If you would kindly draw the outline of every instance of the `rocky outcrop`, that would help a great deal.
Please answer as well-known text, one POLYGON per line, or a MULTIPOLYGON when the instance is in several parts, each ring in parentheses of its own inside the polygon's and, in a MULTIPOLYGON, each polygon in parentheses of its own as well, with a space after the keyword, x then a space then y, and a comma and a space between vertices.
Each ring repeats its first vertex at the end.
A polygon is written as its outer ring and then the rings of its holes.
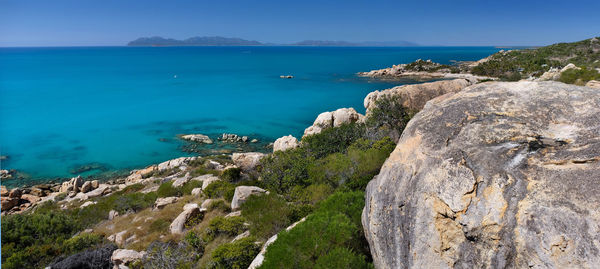
POLYGON ((177 202, 179 198, 177 197, 165 197, 163 198, 157 198, 154 205, 154 210, 159 210, 163 208, 167 205, 172 204, 177 202))
POLYGON ((184 170, 188 167, 187 166, 188 163, 197 159, 197 157, 182 157, 178 158, 163 162, 159 164, 158 163, 157 169, 158 171, 162 171, 170 169, 179 168, 180 170, 184 170))
POLYGON ((136 182, 151 175, 157 170, 158 170, 158 166, 156 165, 152 165, 143 169, 135 170, 134 169, 128 177, 127 176, 126 182, 136 182))
POLYGON ((239 186, 235 188, 235 190, 234 195, 232 199, 231 206, 232 210, 234 211, 240 208, 241 205, 252 195, 264 194, 268 194, 269 192, 261 188, 254 186, 239 186))
POLYGON ((258 152, 247 152, 243 153, 233 153, 232 156, 232 160, 236 166, 237 166, 246 172, 254 170, 259 164, 260 166, 260 161, 265 155, 265 154, 258 152))
POLYGON ((596 80, 592 80, 588 81, 585 85, 587 87, 598 89, 600 89, 600 81, 596 80))
POLYGON ((182 139, 194 142, 208 144, 213 144, 213 140, 209 137, 205 135, 199 134, 190 134, 188 135, 182 135, 181 137, 182 139))
POLYGON ((291 135, 287 135, 289 136, 284 136, 277 139, 274 143, 273 148, 273 152, 280 151, 285 151, 285 150, 297 148, 299 146, 297 138, 291 135))
MULTIPOLYGON (((359 72, 357 76, 390 80, 399 80, 409 78, 415 80, 423 81, 442 78, 449 79, 462 78, 472 80, 492 79, 491 77, 479 76, 464 72, 462 73, 455 72, 448 66, 444 66, 429 60, 420 59, 408 64, 403 64, 393 65, 392 67, 369 71, 367 72, 359 72)), ((490 58, 485 58, 473 63, 469 67, 473 67, 488 60, 490 58)), ((453 67, 458 69, 458 66, 453 67)))
POLYGON ((71 178, 69 181, 63 182, 61 188, 60 187, 60 192, 67 192, 71 191, 78 192, 80 187, 83 185, 83 180, 80 175, 77 177, 71 178))
POLYGON ((126 266, 136 261, 140 260, 144 257, 145 253, 146 252, 138 252, 134 250, 124 249, 118 249, 113 252, 111 259, 116 268, 122 268, 119 266, 126 266))
POLYGON ((250 139, 248 136, 240 136, 236 134, 232 134, 224 133, 218 139, 223 142, 230 143, 238 143, 242 142, 245 143, 251 140, 250 139))
POLYGON ((173 178, 172 181, 172 186, 177 188, 182 186, 188 182, 192 179, 189 172, 185 174, 185 175, 173 178))
POLYGON ((313 125, 305 129, 303 137, 320 133, 322 130, 333 127, 338 127, 344 124, 364 121, 364 115, 357 113, 355 109, 351 108, 341 108, 331 112, 324 112, 318 115, 313 124, 313 125))
POLYGON ((516 82, 512 83, 484 83, 472 86, 454 95, 447 95, 432 100, 410 121, 394 151, 384 164, 378 176, 368 184, 362 220, 376 268, 592 268, 600 264, 600 139, 600 91, 556 82, 516 82))
POLYGON ((402 106, 411 110, 417 111, 421 110, 428 101, 434 98, 445 94, 458 92, 475 83, 473 80, 461 79, 456 79, 452 80, 445 80, 427 83, 418 84, 404 85, 381 91, 375 91, 368 94, 364 100, 364 106, 366 110, 367 117, 377 105, 377 100, 384 98, 391 98, 399 101, 402 106))
POLYGON ((561 69, 557 68, 551 68, 540 76, 539 78, 535 79, 535 81, 542 81, 557 80, 561 78, 562 73, 568 70, 573 69, 581 69, 570 62, 569 64, 562 68, 561 69))
POLYGON ((197 204, 193 203, 194 204, 186 204, 182 213, 179 214, 173 221, 170 226, 170 230, 171 234, 181 234, 184 232, 186 223, 195 218, 202 218, 204 211, 199 208, 197 204))

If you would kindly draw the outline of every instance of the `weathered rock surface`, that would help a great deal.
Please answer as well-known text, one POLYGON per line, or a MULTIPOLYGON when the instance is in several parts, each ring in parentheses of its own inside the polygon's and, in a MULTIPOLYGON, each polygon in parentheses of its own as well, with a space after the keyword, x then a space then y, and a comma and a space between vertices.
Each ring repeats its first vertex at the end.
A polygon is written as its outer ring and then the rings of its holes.
POLYGON ((157 210, 164 208, 167 205, 172 204, 178 201, 179 198, 177 197, 165 197, 163 198, 157 198, 154 205, 154 209, 157 210))
POLYGON ((60 192, 66 192, 73 191, 78 192, 83 183, 83 179, 79 176, 77 177, 71 178, 70 180, 62 183, 60 190, 60 192))
POLYGON ((376 107, 376 102, 378 99, 387 97, 399 100, 402 105, 407 108, 418 111, 422 109, 426 103, 428 101, 436 97, 449 93, 456 93, 473 84, 476 81, 465 79, 456 79, 452 80, 445 80, 419 84, 404 85, 381 91, 375 91, 368 94, 364 100, 364 107, 366 107, 367 115, 376 107))
POLYGON ((175 187, 180 187, 184 185, 185 184, 190 181, 191 177, 189 173, 186 173, 185 175, 178 177, 173 178, 173 181, 172 186, 175 187))
POLYGON ((189 162, 197 159, 197 157, 182 157, 178 158, 167 161, 161 163, 157 165, 157 170, 162 171, 170 169, 179 168, 182 170, 184 170, 189 162))
POLYGON ((244 153, 233 153, 232 156, 232 160, 236 166, 240 168, 244 171, 251 171, 255 169, 259 164, 260 166, 260 161, 265 155, 265 154, 258 152, 246 152, 244 153))
POLYGON ((181 212, 171 224, 170 227, 170 232, 173 234, 181 234, 183 233, 185 229, 185 225, 190 219, 195 218, 200 216, 204 213, 200 209, 197 204, 186 204, 182 213, 181 212))
POLYGON ((297 138, 291 135, 287 135, 289 136, 284 136, 277 139, 274 143, 273 148, 273 152, 280 151, 284 151, 289 149, 293 149, 299 146, 297 138))
POLYGON ((592 81, 588 81, 585 85, 587 87, 598 89, 600 89, 600 81, 596 80, 590 80, 592 81))
POLYGON ((200 143, 211 144, 213 143, 213 140, 208 137, 208 136, 200 134, 190 134, 188 135, 182 135, 181 137, 182 139, 200 143))
POLYGON ((145 252, 138 252, 134 250, 124 249, 118 249, 113 252, 113 253, 111 257, 111 260, 115 266, 119 267, 121 265, 127 265, 138 260, 142 259, 145 254, 145 252))
POLYGON ((143 169, 137 170, 132 171, 130 175, 126 178, 126 182, 136 182, 151 175, 152 174, 157 170, 158 170, 158 166, 156 165, 152 165, 143 169))
POLYGON ((232 210, 234 211, 238 209, 251 195, 264 194, 264 193, 268 194, 269 192, 261 188, 254 186, 239 186, 235 188, 235 190, 234 195, 232 199, 231 206, 232 210))
POLYGON ((303 137, 320 133, 322 130, 333 127, 338 127, 343 124, 358 122, 364 121, 364 115, 357 113, 355 109, 351 108, 341 108, 331 112, 324 112, 318 115, 313 124, 313 125, 305 129, 303 137))
POLYGON ((556 82, 517 82, 513 83, 486 83, 475 85, 451 96, 447 95, 430 101, 407 126, 395 150, 384 164, 379 175, 369 183, 366 192, 366 205, 361 216, 376 268, 593 268, 600 264, 600 118, 600 91, 556 82))

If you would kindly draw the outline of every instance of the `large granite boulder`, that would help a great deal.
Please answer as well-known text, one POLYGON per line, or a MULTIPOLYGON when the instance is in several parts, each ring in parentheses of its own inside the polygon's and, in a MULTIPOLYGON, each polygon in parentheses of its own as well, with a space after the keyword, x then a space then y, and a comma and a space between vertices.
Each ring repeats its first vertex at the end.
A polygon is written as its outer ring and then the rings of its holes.
POLYGON ((205 210, 200 209, 197 204, 192 203, 190 204, 186 204, 182 213, 179 214, 173 221, 170 226, 170 230, 171 234, 181 234, 184 232, 186 223, 190 221, 195 218, 199 218, 200 220, 203 216, 205 210))
POLYGON ((259 164, 260 166, 260 161, 265 155, 265 154, 258 152, 247 152, 243 153, 233 153, 232 156, 232 160, 236 166, 247 172, 250 171, 254 170, 259 164))
POLYGON ((399 86, 381 91, 375 91, 368 94, 364 100, 364 106, 367 112, 367 117, 377 105, 376 103, 378 99, 387 97, 399 100, 404 107, 417 111, 421 110, 428 101, 436 97, 449 93, 455 93, 473 84, 476 80, 462 79, 455 79, 453 80, 444 80, 427 83, 406 85, 399 86))
POLYGON ((134 251, 136 250, 122 249, 118 249, 113 252, 111 259, 112 263, 118 268, 122 268, 119 266, 125 266, 136 261, 140 260, 144 257, 145 253, 144 251, 140 252, 134 251))
POLYGON ((366 205, 361 216, 376 268, 594 268, 600 264, 600 91, 556 82, 516 82, 512 83, 484 83, 472 86, 455 95, 448 95, 432 100, 408 124, 395 150, 384 164, 379 175, 369 183, 366 192, 366 205))
POLYGON ((322 131, 328 128, 334 127, 338 127, 345 124, 364 121, 364 115, 359 113, 353 108, 341 108, 331 112, 324 112, 318 115, 312 125, 305 129, 303 137, 320 133, 322 131))
POLYGON ((600 81, 596 80, 592 80, 588 81, 585 85, 587 87, 598 89, 600 89, 600 81))
POLYGON ((254 186, 239 186, 235 188, 234 195, 232 199, 231 206, 232 210, 234 211, 240 208, 241 205, 252 195, 264 194, 268 194, 269 192, 261 188, 254 186))
POLYGON ((285 151, 285 150, 297 148, 299 146, 297 138, 291 135, 287 135, 289 136, 284 136, 277 139, 274 143, 273 148, 273 152, 280 151, 285 151))

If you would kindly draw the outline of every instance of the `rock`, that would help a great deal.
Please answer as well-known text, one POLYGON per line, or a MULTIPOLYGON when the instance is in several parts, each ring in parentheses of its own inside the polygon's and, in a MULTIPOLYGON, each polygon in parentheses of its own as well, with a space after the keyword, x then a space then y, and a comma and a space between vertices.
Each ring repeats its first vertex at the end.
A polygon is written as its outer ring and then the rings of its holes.
POLYGON ((127 230, 126 230, 119 232, 110 236, 107 238, 108 240, 113 242, 118 245, 123 245, 125 241, 125 235, 127 234, 127 230))
POLYGON ((29 194, 34 195, 39 197, 43 197, 46 196, 46 192, 43 190, 37 187, 33 187, 29 189, 29 194))
POLYGON ((185 225, 190 219, 199 217, 201 218, 204 211, 201 211, 197 204, 186 204, 184 207, 184 211, 177 216, 175 220, 170 224, 170 230, 171 234, 182 234, 185 229, 185 225))
POLYGON ((224 133, 220 138, 219 136, 219 140, 223 142, 230 143, 246 142, 250 139, 249 138, 248 136, 240 136, 236 134, 230 134, 224 133))
POLYGON ((200 143, 211 144, 213 144, 213 140, 208 137, 208 136, 200 134, 190 134, 188 135, 182 135, 181 137, 182 139, 200 143))
POLYGON ((248 142, 249 139, 248 136, 242 136, 242 142, 248 142))
POLYGON ((158 163, 157 169, 158 171, 162 171, 170 169, 179 168, 181 169, 186 167, 188 162, 192 161, 197 159, 197 157, 182 157, 178 158, 163 162, 159 164, 158 163))
POLYGON ((551 68, 550 70, 545 72, 538 78, 535 80, 539 81, 558 80, 560 77, 561 73, 560 69, 556 68, 551 68))
POLYGON ((137 170, 132 171, 132 172, 126 179, 126 183, 132 182, 136 182, 140 180, 148 177, 158 170, 158 166, 157 165, 153 165, 147 167, 143 169, 137 170))
POLYGON ((113 210, 111 210, 110 212, 109 210, 108 219, 108 220, 112 220, 119 216, 119 213, 117 211, 113 210))
POLYGON ((84 193, 91 191, 93 189, 91 181, 87 181, 83 183, 81 187, 80 191, 84 193))
POLYGON ((108 193, 112 192, 112 191, 109 185, 105 184, 99 184, 98 188, 95 189, 85 194, 90 198, 92 198, 108 194, 108 193))
POLYGON ((72 178, 68 181, 62 183, 60 190, 60 192, 67 192, 71 191, 78 192, 83 183, 83 180, 80 175, 76 177, 72 178))
POLYGON ((12 174, 11 171, 3 169, 1 170, 0 171, 0 179, 10 179, 12 178, 12 174))
POLYGON ((19 204, 20 198, 4 197, 0 197, 1 201, 1 211, 5 212, 11 209, 19 204))
POLYGON ((163 198, 157 198, 154 205, 154 210, 158 210, 164 208, 166 205, 175 203, 178 201, 178 197, 167 197, 163 198))
POLYGON ((600 89, 600 81, 596 80, 592 80, 588 81, 585 85, 587 87, 598 89, 600 89))
POLYGON ((212 160, 208 160, 205 164, 205 167, 209 169, 219 170, 219 171, 224 169, 224 166, 218 162, 212 160))
POLYGON ((99 181, 97 180, 92 180, 91 183, 92 189, 97 189, 99 186, 99 181))
POLYGON ((0 185, 0 196, 2 197, 6 197, 10 194, 9 193, 7 189, 6 186, 2 185, 1 187, 0 185))
POLYGON ((27 201, 32 204, 35 204, 41 200, 41 198, 35 195, 27 194, 23 194, 19 197, 22 199, 27 201))
POLYGON ((189 173, 186 173, 183 177, 175 178, 173 181, 172 186, 177 188, 182 186, 190 180, 191 178, 189 173))
POLYGON ((236 236, 231 242, 234 242, 239 240, 250 236, 250 231, 246 231, 236 236))
POLYGON ((408 124, 396 148, 383 165, 378 176, 368 184, 362 218, 363 225, 376 268, 593 268, 600 264, 600 254, 597 236, 600 228, 600 144, 597 137, 600 132, 600 91, 556 82, 479 83, 451 96, 442 96, 431 101, 408 124))
POLYGON ((578 67, 571 63, 569 63, 569 64, 562 68, 560 72, 562 73, 568 70, 573 69, 582 69, 578 67))
POLYGON ((17 188, 13 188, 15 189, 10 190, 8 196, 8 197, 13 198, 20 198, 22 194, 22 193, 21 189, 17 188))
POLYGON ((475 82, 465 79, 456 79, 452 80, 445 80, 419 84, 404 85, 381 91, 375 91, 368 94, 364 100, 364 106, 366 109, 366 115, 369 116, 372 110, 376 108, 378 99, 387 97, 397 100, 405 107, 412 110, 418 111, 423 108, 427 101, 439 96, 450 93, 456 93, 473 84, 475 82))
POLYGON ((298 144, 298 140, 294 137, 291 135, 287 135, 289 136, 284 136, 279 138, 274 142, 273 151, 273 152, 278 151, 284 151, 289 149, 293 149, 299 146, 298 144))
POLYGON ((344 124, 364 121, 364 116, 358 113, 352 108, 341 108, 331 112, 324 112, 318 115, 313 124, 313 125, 305 129, 303 137, 320 133, 322 130, 333 127, 338 127, 344 124))
POLYGON ((92 201, 87 201, 81 205, 80 208, 83 208, 97 203, 98 202, 92 201))
POLYGON ((194 196, 198 196, 202 194, 202 188, 195 188, 191 191, 191 195, 194 196))
POLYGON ((257 152, 248 152, 244 153, 233 153, 232 158, 232 160, 236 166, 237 166, 246 172, 254 170, 259 164, 260 166, 260 161, 265 155, 265 154, 257 152))
POLYGON ((229 213, 226 215, 225 214, 225 218, 240 216, 241 216, 241 211, 236 211, 229 213))
POLYGON ((129 265, 129 264, 142 259, 143 258, 145 253, 143 252, 138 252, 134 250, 124 249, 118 249, 113 252, 111 259, 112 263, 117 266, 125 265, 129 265))
POLYGON ((207 174, 205 175, 199 176, 191 179, 197 181, 201 181, 203 182, 202 186, 202 190, 207 189, 205 188, 213 182, 221 180, 220 178, 211 174, 207 174))
POLYGON ((235 188, 235 190, 234 195, 232 199, 231 206, 232 210, 236 210, 252 195, 262 194, 264 193, 268 194, 269 192, 261 188, 254 186, 239 186, 235 188))
POLYGON ((260 141, 257 139, 253 139, 249 142, 252 143, 257 143, 260 141))

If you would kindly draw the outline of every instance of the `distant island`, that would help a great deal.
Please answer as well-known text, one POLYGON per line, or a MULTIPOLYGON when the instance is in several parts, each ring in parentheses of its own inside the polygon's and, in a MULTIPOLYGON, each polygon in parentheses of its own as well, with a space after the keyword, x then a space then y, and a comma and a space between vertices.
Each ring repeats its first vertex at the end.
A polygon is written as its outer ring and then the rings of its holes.
POLYGON ((156 37, 142 37, 128 43, 127 46, 250 46, 265 45, 257 41, 246 40, 239 38, 230 38, 217 36, 207 37, 193 37, 186 39, 182 40, 178 40, 174 39, 155 36, 156 37))
POLYGON ((142 37, 128 43, 127 46, 329 46, 352 47, 364 46, 387 47, 420 46, 416 43, 407 41, 370 42, 372 41, 362 42, 334 41, 320 40, 306 40, 289 44, 284 44, 262 43, 257 41, 238 38, 230 38, 218 36, 193 37, 182 40, 181 40, 156 36, 152 37, 142 37))

